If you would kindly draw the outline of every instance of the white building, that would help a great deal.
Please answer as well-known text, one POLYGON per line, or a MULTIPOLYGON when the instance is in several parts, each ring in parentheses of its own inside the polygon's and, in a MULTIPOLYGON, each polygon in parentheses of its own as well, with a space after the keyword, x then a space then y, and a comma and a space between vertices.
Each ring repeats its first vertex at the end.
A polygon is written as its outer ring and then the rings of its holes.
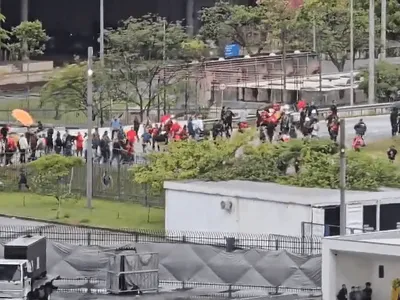
MULTIPOLYGON (((164 182, 166 194, 166 206, 165 229, 175 231, 233 232, 240 233, 294 235, 333 235, 337 232, 327 232, 325 224, 339 225, 339 191, 330 189, 322 189, 302 188, 269 183, 242 181, 208 182, 200 181, 182 181, 178 182, 164 182)), ((398 203, 400 199, 400 194, 396 189, 377 192, 370 192, 350 191, 346 192, 347 214, 347 227, 362 231, 364 225, 375 227, 383 222, 390 222, 384 229, 396 228, 396 223, 400 221, 400 207, 398 203), (391 218, 380 218, 381 211, 386 204, 392 205, 387 209, 393 212, 391 218)))
POLYGON ((364 287, 366 282, 371 282, 373 291, 372 299, 391 299, 391 288, 393 279, 400 278, 400 230, 392 230, 390 231, 376 232, 352 235, 341 237, 334 237, 324 238, 322 244, 322 284, 323 300, 336 300, 336 296, 342 284, 346 284, 349 292, 351 286, 359 286, 364 287))

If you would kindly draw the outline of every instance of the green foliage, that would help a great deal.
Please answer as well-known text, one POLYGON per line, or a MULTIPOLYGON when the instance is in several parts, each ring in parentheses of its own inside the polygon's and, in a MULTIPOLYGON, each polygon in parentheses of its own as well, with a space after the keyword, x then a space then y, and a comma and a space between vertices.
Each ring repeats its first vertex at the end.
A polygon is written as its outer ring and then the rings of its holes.
POLYGON ((203 25, 200 30, 200 34, 204 40, 210 40, 221 46, 233 42, 238 44, 245 48, 249 54, 260 53, 263 48, 265 42, 268 34, 268 25, 263 22, 262 13, 258 6, 237 5, 233 5, 227 2, 221 1, 212 6, 205 8, 200 11, 200 20, 203 25), (257 49, 253 52, 253 47, 257 49))
MULTIPOLYGON (((61 117, 59 109, 64 108, 72 109, 83 112, 85 115, 87 111, 87 63, 78 63, 67 66, 54 74, 41 90, 41 96, 40 100, 41 106, 48 104, 54 105, 56 115, 56 119, 61 117)), ((104 73, 98 64, 95 63, 93 75, 93 87, 94 91, 93 96, 94 114, 95 118, 99 113, 110 105, 110 101, 106 101, 108 98, 106 77, 104 77, 104 73)))
MULTIPOLYGON (((376 94, 375 96, 378 102, 387 102, 389 98, 397 98, 398 93, 400 90, 400 68, 398 65, 380 61, 377 64, 375 69, 376 75, 375 74, 376 82, 376 94)), ((361 89, 368 95, 368 90, 369 84, 368 82, 369 74, 367 69, 363 70, 360 75, 363 79, 358 87, 361 89)))
MULTIPOLYGON (((162 190, 164 180, 178 180, 197 179, 217 181, 222 180, 242 180, 275 182, 283 184, 305 187, 339 188, 339 166, 338 145, 328 140, 308 141, 295 140, 288 143, 251 145, 247 142, 253 138, 245 134, 237 136, 231 140, 221 140, 216 143, 209 141, 198 143, 193 141, 172 143, 169 148, 169 152, 153 154, 149 164, 145 166, 134 167, 132 171, 136 182, 150 184, 154 190, 162 190), (300 169, 299 174, 294 172, 294 162, 299 161, 300 169), (243 148, 242 155, 238 155, 240 148, 243 148)), ((386 160, 376 159, 364 153, 357 153, 349 150, 347 161, 347 188, 358 190, 375 190, 382 186, 395 187, 400 187, 400 175, 398 166, 390 163, 386 160)))
POLYGON ((45 48, 45 43, 48 39, 48 37, 45 30, 44 30, 40 21, 36 20, 37 21, 26 21, 22 22, 17 26, 12 28, 11 34, 18 42, 9 45, 10 48, 13 55, 23 59, 27 59, 31 56, 35 56, 42 55, 45 48))
POLYGON ((201 44, 190 42, 183 26, 179 22, 171 23, 165 19, 154 15, 147 15, 140 18, 130 18, 124 22, 122 26, 114 30, 109 31, 107 35, 107 52, 106 59, 107 67, 109 71, 107 75, 109 80, 113 84, 112 88, 114 97, 118 100, 134 104, 140 109, 141 117, 143 120, 143 113, 148 112, 155 104, 157 97, 162 94, 181 79, 179 76, 182 66, 173 63, 181 59, 189 59, 186 51, 199 54, 201 44), (165 73, 164 68, 167 64, 170 66, 165 73), (191 48, 194 44, 198 49, 191 48))
MULTIPOLYGON (((306 0, 301 10, 299 17, 300 23, 303 27, 307 25, 310 29, 315 22, 317 39, 317 48, 318 52, 327 54, 330 58, 333 64, 337 67, 338 71, 343 71, 345 62, 348 58, 348 53, 350 49, 350 13, 348 1, 338 0, 329 0, 325 1, 313 0, 306 0)), ((368 46, 368 10, 365 10, 359 3, 355 2, 354 11, 354 47, 355 53, 359 50, 365 50, 368 46)), ((312 35, 304 36, 310 48, 312 44, 312 35)), ((375 24, 379 24, 378 20, 375 24)))
POLYGON ((72 196, 70 189, 70 183, 68 178, 73 168, 83 165, 83 162, 81 158, 71 156, 71 157, 62 156, 62 155, 53 154, 40 157, 39 159, 28 164, 28 168, 32 171, 33 178, 32 179, 32 188, 39 193, 43 193, 54 196, 61 205, 61 200, 72 196))

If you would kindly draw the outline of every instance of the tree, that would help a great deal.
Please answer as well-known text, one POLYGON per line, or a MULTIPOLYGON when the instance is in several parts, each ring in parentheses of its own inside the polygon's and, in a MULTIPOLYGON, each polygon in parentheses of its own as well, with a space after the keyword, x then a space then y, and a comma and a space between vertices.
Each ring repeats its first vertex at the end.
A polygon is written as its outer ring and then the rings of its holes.
POLYGON ((173 23, 169 23, 163 18, 152 15, 147 15, 140 18, 130 18, 122 23, 124 24, 115 30, 111 30, 107 35, 107 50, 106 61, 109 79, 114 85, 113 89, 115 97, 120 101, 131 103, 137 106, 140 110, 141 119, 143 119, 143 112, 149 113, 150 109, 154 106, 155 101, 166 89, 180 80, 179 76, 183 66, 176 62, 181 60, 185 57, 184 53, 191 44, 187 43, 188 39, 185 29, 179 22, 173 23))
POLYGON ((219 1, 214 6, 205 8, 200 11, 200 20, 203 24, 200 30, 201 37, 205 40, 210 40, 222 47, 226 44, 231 43, 236 43, 243 47, 250 54, 254 54, 259 53, 263 50, 270 32, 269 23, 263 22, 263 18, 262 11, 259 6, 233 5, 227 2, 219 1))
MULTIPOLYGON (((299 16, 299 26, 303 28, 308 25, 309 29, 314 23, 316 27, 317 43, 317 52, 327 54, 340 73, 344 70, 345 63, 348 58, 348 54, 350 49, 350 16, 348 2, 340 0, 329 0, 325 1, 313 0, 306 0, 303 5, 299 16)), ((368 47, 368 10, 365 10, 360 3, 355 2, 354 11, 354 53, 360 50, 363 50, 368 47)), ((312 44, 312 34, 304 37, 310 49, 312 44)), ((377 20, 376 24, 380 24, 377 20)), ((351 59, 355 60, 355 56, 351 59)))
MULTIPOLYGON (((6 30, 0 26, 0 49, 8 48, 7 43, 5 43, 9 40, 10 36, 10 32, 6 30)), ((0 13, 0 24, 4 23, 6 19, 4 15, 0 13)))
MULTIPOLYGON (((198 179, 218 181, 233 180, 265 181, 304 187, 339 188, 339 162, 338 145, 328 140, 310 141, 293 140, 289 143, 252 145, 247 142, 253 138, 245 134, 236 136, 231 140, 221 140, 216 143, 209 141, 198 143, 192 141, 171 143, 167 152, 151 155, 148 165, 134 167, 132 171, 136 182, 149 184, 157 191, 162 190, 164 180, 177 180, 198 179), (298 173, 293 172, 294 162, 299 162, 300 168, 298 173), (243 154, 238 156, 238 148, 244 148, 243 154)), ((348 189, 365 190, 376 190, 382 186, 395 187, 400 187, 399 167, 383 159, 377 159, 365 153, 357 153, 349 150, 348 154, 347 177, 347 185, 348 189)))
MULTIPOLYGON (((44 86, 41 91, 41 96, 40 100, 41 106, 48 104, 52 104, 56 114, 55 119, 61 118, 61 109, 65 108, 77 110, 86 114, 87 110, 87 63, 77 63, 75 64, 69 65, 59 71, 56 71, 50 79, 44 86)), ((100 125, 104 126, 104 110, 110 106, 110 101, 107 101, 109 93, 108 86, 108 82, 103 71, 96 62, 94 66, 93 81, 93 98, 94 112, 93 116, 94 120, 98 115, 100 119, 100 125)))
POLYGON ((35 56, 42 55, 45 48, 45 43, 49 38, 44 30, 40 21, 36 20, 37 21, 26 21, 22 22, 17 26, 12 28, 11 35, 15 38, 17 42, 9 45, 12 53, 19 58, 24 60, 28 60, 31 56, 35 56))
MULTIPOLYGON (((377 63, 375 71, 376 85, 376 97, 379 102, 388 102, 390 98, 392 100, 398 99, 400 91, 400 69, 399 65, 392 64, 385 62, 381 61, 377 63)), ((364 69, 359 76, 362 80, 359 85, 359 88, 363 90, 366 95, 368 95, 369 85, 368 81, 369 73, 367 69, 364 69)))
POLYGON ((33 175, 32 182, 33 182, 32 186, 38 191, 43 194, 54 196, 57 201, 58 207, 58 214, 63 200, 72 197, 70 182, 72 182, 69 178, 74 167, 77 167, 83 165, 82 159, 77 157, 71 156, 70 157, 54 154, 41 157, 35 161, 29 163, 28 167, 32 171, 33 175))

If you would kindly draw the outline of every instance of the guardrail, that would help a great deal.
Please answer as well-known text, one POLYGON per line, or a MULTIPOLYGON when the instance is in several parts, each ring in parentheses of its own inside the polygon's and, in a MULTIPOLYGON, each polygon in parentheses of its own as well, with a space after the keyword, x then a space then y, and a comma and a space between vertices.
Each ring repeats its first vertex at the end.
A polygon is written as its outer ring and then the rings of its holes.
MULTIPOLYGON (((363 105, 351 106, 338 107, 338 113, 340 117, 352 117, 363 116, 378 115, 389 114, 390 110, 393 105, 393 102, 387 102, 389 103, 367 104, 363 105)), ((317 111, 324 117, 326 117, 330 111, 330 108, 322 108, 317 111)), ((204 125, 209 126, 220 119, 214 119, 210 119, 204 120, 204 125)), ((248 115, 247 121, 251 122, 256 121, 256 115, 248 115)), ((236 117, 232 120, 235 122, 239 122, 239 117, 236 117)))

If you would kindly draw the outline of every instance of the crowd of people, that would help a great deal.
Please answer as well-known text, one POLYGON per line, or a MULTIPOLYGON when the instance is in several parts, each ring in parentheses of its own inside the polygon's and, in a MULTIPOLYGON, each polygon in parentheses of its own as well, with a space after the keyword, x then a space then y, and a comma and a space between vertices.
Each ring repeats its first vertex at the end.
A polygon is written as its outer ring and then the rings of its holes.
POLYGON ((361 286, 352 286, 351 289, 350 293, 348 293, 347 288, 345 284, 344 283, 336 296, 337 300, 372 300, 372 295, 373 291, 371 287, 371 283, 367 282, 364 289, 362 291, 360 287, 361 286))
MULTIPOLYGON (((211 131, 205 129, 201 114, 194 114, 188 117, 188 121, 178 121, 172 116, 166 116, 158 123, 141 123, 136 117, 131 128, 124 127, 119 117, 115 117, 111 122, 109 130, 100 131, 97 127, 92 134, 91 148, 94 154, 94 161, 101 163, 133 163, 138 152, 145 153, 153 151, 162 151, 169 142, 191 139, 198 141, 211 137, 215 140, 220 137, 231 138, 233 131, 235 113, 228 107, 223 107, 219 118, 213 125, 211 131)), ((36 130, 30 129, 23 134, 18 135, 10 132, 10 128, 6 126, 2 127, 0 131, 0 164, 7 165, 16 162, 25 163, 36 159, 44 154, 53 153, 62 154, 66 156, 76 155, 85 159, 88 139, 87 133, 76 132, 72 135, 68 130, 61 132, 55 132, 53 128, 44 129, 40 121, 36 130)), ((298 138, 299 133, 306 139, 318 139, 320 130, 320 117, 317 105, 300 100, 293 111, 289 105, 270 104, 256 112, 256 126, 259 132, 259 137, 262 142, 287 141, 298 138)), ((325 119, 328 133, 331 139, 336 142, 339 134, 340 122, 336 105, 332 104, 329 113, 325 119)), ((364 138, 367 131, 367 126, 361 118, 358 123, 354 126, 355 134, 352 145, 354 150, 358 151, 366 145, 364 138)), ((400 132, 400 121, 398 108, 394 108, 390 116, 392 127, 392 136, 400 132)), ((238 125, 238 131, 242 132, 249 128, 247 110, 240 110, 238 125)), ((398 152, 392 145, 387 151, 388 160, 394 161, 398 152)))

